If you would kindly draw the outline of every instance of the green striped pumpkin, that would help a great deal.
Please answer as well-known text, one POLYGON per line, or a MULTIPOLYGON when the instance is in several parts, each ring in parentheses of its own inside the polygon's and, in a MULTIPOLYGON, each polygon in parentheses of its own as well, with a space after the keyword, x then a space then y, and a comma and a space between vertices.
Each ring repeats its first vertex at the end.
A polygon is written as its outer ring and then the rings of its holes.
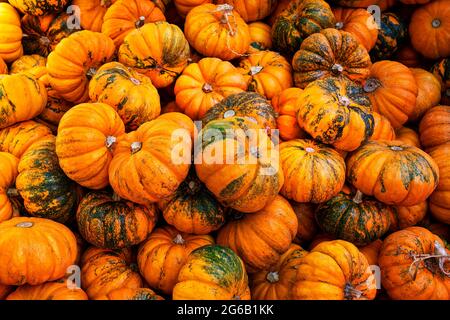
POLYGON ((382 13, 380 23, 381 23, 378 35, 377 41, 374 47, 370 52, 372 62, 388 59, 394 55, 407 38, 407 26, 395 13, 386 12, 382 13))

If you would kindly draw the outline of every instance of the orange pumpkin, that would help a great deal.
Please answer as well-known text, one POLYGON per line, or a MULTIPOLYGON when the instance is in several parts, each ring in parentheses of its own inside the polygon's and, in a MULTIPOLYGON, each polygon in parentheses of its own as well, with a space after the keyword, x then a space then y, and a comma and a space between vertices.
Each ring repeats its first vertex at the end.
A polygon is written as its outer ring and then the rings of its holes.
POLYGON ((12 286, 0 284, 0 300, 4 300, 13 290, 14 292, 14 287, 12 286))
POLYGON ((211 0, 174 0, 173 2, 178 13, 181 17, 185 18, 188 13, 194 8, 200 5, 207 3, 211 3, 213 1, 211 0))
POLYGON ((92 30, 90 31, 100 32, 103 22, 103 18, 107 10, 116 0, 73 0, 71 4, 78 7, 80 14, 81 20, 80 18, 81 27, 85 30, 92 30))
POLYGON ((37 16, 39 16, 53 12, 60 11, 65 7, 69 0, 48 0, 44 1, 34 0, 29 1, 23 0, 8 0, 10 4, 17 8, 20 12, 37 16))
POLYGON ((414 146, 418 148, 421 148, 420 139, 419 141, 419 136, 416 131, 407 127, 401 127, 395 131, 395 140, 397 140, 401 141, 406 144, 408 144, 414 146))
POLYGON ((32 286, 28 285, 24 285, 19 287, 6 298, 6 300, 88 300, 88 297, 84 291, 80 288, 70 288, 67 283, 65 279, 60 280, 55 282, 47 282, 43 284, 32 286))
POLYGON ((373 133, 370 138, 370 140, 393 140, 397 137, 396 136, 395 132, 388 119, 382 115, 376 112, 373 112, 374 124, 374 128, 373 133))
POLYGON ((390 230, 395 231, 416 225, 419 222, 423 220, 426 214, 428 209, 428 205, 426 201, 425 201, 413 206, 392 206, 391 215, 391 221, 390 230))
POLYGON ((15 180, 18 174, 18 165, 19 161, 16 157, 11 154, 4 152, 0 152, 0 222, 8 220, 12 217, 14 210, 13 204, 10 200, 11 193, 17 193, 17 190, 9 189, 14 187, 15 180))
POLYGON ((368 262, 369 266, 377 266, 378 264, 378 257, 383 241, 379 239, 378 239, 365 246, 359 248, 360 252, 365 256, 368 262))
POLYGON ((291 202, 291 205, 297 217, 298 225, 297 233, 294 242, 300 244, 302 244, 306 242, 310 242, 314 237, 318 231, 318 227, 315 218, 315 209, 313 205, 309 203, 303 203, 291 202))
POLYGON ((450 106, 444 106, 440 105, 432 108, 427 111, 421 120, 419 126, 420 142, 424 148, 431 148, 445 143, 450 141, 450 106))
POLYGON ((248 53, 253 53, 265 50, 270 50, 272 46, 271 30, 270 26, 262 22, 253 22, 248 25, 249 29, 251 42, 249 48, 248 53))
POLYGON ((347 7, 360 8, 366 8, 371 5, 377 5, 381 10, 385 10, 395 4, 397 0, 336 0, 335 2, 339 5, 347 7))
POLYGON ((241 16, 246 22, 258 21, 263 19, 270 15, 276 4, 278 0, 216 0, 215 2, 218 4, 230 4, 241 16))
POLYGON ((423 59, 420 54, 416 51, 414 49, 410 44, 403 46, 396 52, 394 60, 401 63, 410 68, 419 68, 423 59))
POLYGON ((96 297, 96 300, 165 300, 161 296, 157 295, 154 291, 148 288, 119 288, 109 292, 107 295, 101 295, 96 297))
POLYGON ((7 63, 13 62, 23 54, 22 39, 22 33, 20 17, 16 10, 10 4, 1 2, 0 7, 0 57, 7 63))
POLYGON ((425 70, 418 68, 412 68, 411 70, 416 81, 418 89, 418 93, 414 110, 412 114, 409 118, 409 120, 415 121, 421 118, 426 111, 435 106, 438 105, 441 99, 441 85, 438 79, 431 73, 425 70))
POLYGON ((429 152, 431 157, 433 158, 439 167, 440 177, 439 183, 435 191, 431 195, 429 201, 430 210, 433 216, 440 221, 445 223, 450 224, 450 167, 449 163, 450 151, 450 141, 434 148, 429 152))

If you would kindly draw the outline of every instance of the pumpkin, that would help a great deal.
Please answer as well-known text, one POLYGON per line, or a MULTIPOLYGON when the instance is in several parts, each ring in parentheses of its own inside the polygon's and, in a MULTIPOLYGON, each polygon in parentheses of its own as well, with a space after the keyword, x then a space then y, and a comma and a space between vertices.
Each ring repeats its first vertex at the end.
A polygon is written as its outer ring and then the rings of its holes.
POLYGON ((395 133, 395 140, 397 140, 401 141, 406 144, 409 144, 418 148, 421 148, 420 140, 419 139, 419 135, 414 130, 407 127, 402 127, 398 129, 397 129, 395 133))
POLYGON ((96 300, 165 300, 161 296, 157 295, 154 291, 148 288, 120 288, 113 290, 106 295, 97 296, 96 300))
POLYGON ((217 58, 202 58, 199 62, 189 64, 175 83, 174 92, 176 96, 176 102, 182 112, 189 116, 192 120, 197 120, 202 118, 208 110, 228 96, 246 91, 248 86, 245 78, 230 62, 221 60, 217 58))
POLYGON ((413 113, 415 108, 418 92, 417 83, 411 70, 405 66, 398 62, 385 60, 374 63, 370 70, 370 75, 364 85, 364 90, 368 95, 374 110, 387 118, 395 129, 404 124, 413 113))
POLYGON ((118 48, 123 42, 127 34, 128 34, 132 31, 141 27, 145 24, 160 21, 166 21, 165 17, 162 11, 150 0, 118 0, 108 8, 104 16, 101 31, 112 39, 118 48))
POLYGON ((428 208, 427 200, 413 206, 392 206, 391 224, 390 229, 392 231, 396 231, 400 229, 404 229, 408 227, 413 226, 423 220, 427 212, 428 208))
POLYGON ((332 77, 316 81, 306 87, 297 101, 298 114, 297 117, 299 125, 316 140, 323 143, 331 144, 338 149, 345 151, 352 151, 359 147, 361 143, 367 139, 372 135, 374 128, 374 119, 370 105, 370 101, 364 93, 361 87, 343 78, 340 79, 332 77))
POLYGON ((257 124, 263 129, 270 131, 270 129, 276 129, 276 115, 269 101, 259 94, 250 92, 241 92, 243 93, 232 94, 208 110, 202 119, 203 125, 205 125, 214 120, 225 119, 232 117, 244 117, 257 124))
POLYGON ((22 41, 25 53, 30 54, 38 54, 47 57, 50 52, 54 50, 57 44, 63 39, 67 37, 71 34, 79 30, 80 29, 73 28, 67 24, 71 17, 66 13, 62 13, 60 14, 51 14, 43 16, 25 15, 21 20, 24 37, 23 41, 22 41))
POLYGON ((168 103, 161 108, 161 115, 167 113, 171 113, 175 112, 177 113, 181 113, 183 112, 176 103, 176 101, 172 101, 168 103))
POLYGON ((431 148, 445 143, 450 141, 450 106, 444 106, 440 105, 432 108, 427 111, 421 120, 419 127, 420 142, 424 148, 431 148))
POLYGON ((431 195, 429 201, 430 210, 433 216, 438 220, 445 223, 450 224, 450 168, 448 160, 450 155, 450 143, 448 142, 434 148, 430 151, 430 155, 435 161, 439 167, 440 177, 439 183, 435 191, 431 195))
POLYGON ((294 54, 299 48, 303 40, 309 36, 326 28, 332 28, 335 22, 334 15, 328 3, 322 0, 294 0, 289 3, 285 9, 278 16, 275 20, 272 26, 272 39, 274 48, 278 51, 288 54, 294 54))
POLYGON ((244 54, 248 51, 250 44, 250 34, 248 26, 238 13, 229 4, 216 5, 208 3, 196 7, 190 11, 186 18, 184 31, 187 39, 192 47, 197 51, 204 56, 219 58, 223 60, 231 60, 244 54))
POLYGON ((450 55, 450 48, 448 44, 450 41, 450 6, 447 0, 438 0, 422 6, 415 10, 411 18, 411 22, 409 26, 409 32, 411 40, 411 43, 415 49, 425 57, 432 59, 445 58, 450 55))
POLYGON ((84 17, 80 21, 81 26, 84 30, 88 30, 96 32, 100 32, 103 22, 103 18, 107 10, 111 5, 118 0, 72 0, 72 5, 77 6, 79 10, 80 17, 84 17))
POLYGON ((334 8, 333 11, 335 18, 336 23, 335 26, 336 29, 345 31, 351 33, 357 41, 365 47, 368 52, 374 47, 378 37, 378 29, 374 18, 367 10, 363 9, 356 9, 338 8, 334 8))
POLYGON ((196 234, 208 234, 220 228, 225 222, 225 212, 223 208, 219 203, 209 192, 194 173, 196 172, 191 172, 185 180, 181 184, 173 196, 169 199, 161 200, 158 204, 167 223, 173 226, 178 230, 182 232, 196 234))
POLYGON ((289 88, 284 90, 272 98, 271 103, 274 109, 278 116, 276 119, 277 125, 278 130, 279 128, 279 135, 282 140, 286 141, 299 138, 305 138, 306 134, 300 127, 297 121, 297 100, 303 90, 298 88, 289 88))
POLYGON ((10 74, 13 74, 23 72, 29 72, 35 75, 39 75, 47 72, 42 70, 46 67, 46 58, 42 56, 35 54, 30 55, 25 55, 19 58, 12 63, 10 70, 10 74))
POLYGON ((163 21, 153 23, 149 23, 140 28, 129 33, 125 38, 123 43, 120 47, 118 52, 119 62, 129 67, 135 68, 139 72, 149 77, 156 88, 161 88, 169 86, 187 65, 190 52, 189 45, 180 28, 176 26, 163 21), (155 39, 150 44, 147 39, 155 39))
POLYGON ((357 247, 347 241, 339 240, 321 242, 315 247, 305 256, 301 258, 297 266, 295 279, 291 291, 291 298, 297 300, 374 300, 376 293, 376 287, 375 278, 370 269, 366 257, 359 251, 357 247))
POLYGON ((194 162, 197 176, 223 205, 244 212, 255 212, 261 210, 276 197, 283 184, 283 175, 279 167, 278 151, 273 143, 263 130, 255 123, 245 118, 234 117, 211 121, 206 124, 198 135, 197 144, 200 148, 196 148, 194 162))
POLYGON ((21 285, 26 284, 35 285, 59 279, 64 276, 68 267, 74 264, 77 254, 77 246, 75 237, 71 231, 63 225, 48 219, 23 217, 15 217, 11 219, 0 223, 0 249, 2 253, 0 260, 1 265, 8 266, 7 270, 0 271, 0 283, 8 285, 21 285))
POLYGON ((441 98, 441 103, 444 104, 450 104, 450 59, 446 58, 448 59, 442 59, 442 60, 438 62, 432 67, 431 72, 437 77, 441 84, 441 93, 442 91, 441 98))
POLYGON ((289 247, 297 232, 298 224, 296 215, 288 201, 278 195, 273 201, 269 203, 262 209, 256 212, 249 214, 243 214, 239 212, 234 213, 233 220, 229 221, 224 227, 219 230, 217 238, 217 244, 224 246, 229 247, 240 256, 246 265, 246 269, 251 273, 258 271, 267 269, 278 261, 280 257, 289 247))
MULTIPOLYGON (((114 156, 109 167, 109 181, 114 190, 120 197, 140 204, 147 205, 158 201, 173 194, 188 174, 191 161, 192 142, 188 130, 171 118, 168 112, 169 117, 162 117, 143 124, 136 130, 125 135, 120 139, 115 147, 114 156)), ((186 117, 188 122, 192 125, 192 121, 186 117)))
POLYGON ((61 168, 68 177, 83 186, 93 189, 102 189, 108 185, 108 171, 109 165, 112 159, 112 151, 115 147, 119 136, 123 135, 125 131, 124 125, 116 111, 111 107, 105 104, 99 103, 87 103, 75 106, 65 113, 59 124, 58 131, 56 138, 56 150, 61 168))
POLYGON ((100 67, 89 83, 89 95, 91 100, 94 101, 107 104, 114 108, 119 114, 128 130, 135 130, 142 124, 159 116, 161 110, 158 92, 149 78, 117 62, 110 62, 100 67))
POLYGON ((143 244, 139 247, 138 256, 138 264, 140 272, 150 286, 167 294, 171 294, 174 287, 177 282, 178 276, 181 269, 188 259, 189 254, 196 249, 208 245, 214 244, 214 239, 208 235, 194 235, 182 233, 170 226, 165 226, 155 230, 143 244))
POLYGON ((157 218, 156 208, 152 206, 147 207, 135 204, 131 202, 115 199, 105 192, 91 192, 84 196, 79 205, 76 215, 78 229, 83 237, 90 243, 101 248, 114 249, 118 249, 138 244, 145 240, 155 226, 157 218))
POLYGON ((310 243, 309 248, 309 250, 311 250, 315 248, 318 245, 323 242, 335 240, 331 235, 324 233, 317 233, 310 243))
MULTIPOLYGON (((186 133, 190 135, 192 141, 193 141, 197 134, 198 129, 197 128, 194 124, 194 123, 189 117, 182 113, 178 112, 167 112, 169 113, 162 114, 157 118, 160 119, 165 119, 173 122, 180 126, 180 127, 186 131, 183 131, 177 132, 174 137, 175 138, 178 136, 183 135, 183 139, 186 133)), ((187 154, 184 155, 187 157, 187 154)))
POLYGON ((8 74, 8 67, 3 59, 0 56, 0 74, 8 74))
POLYGON ((268 99, 271 99, 285 89, 292 87, 293 83, 291 71, 293 71, 288 61, 278 53, 270 51, 263 51, 251 54, 240 62, 239 66, 242 72, 245 76, 248 82, 248 91, 254 91, 264 96, 268 99))
POLYGON ((14 292, 14 288, 15 287, 11 286, 0 284, 0 300, 4 300, 13 290, 14 292))
POLYGON ((302 244, 306 242, 310 242, 314 237, 317 233, 318 229, 315 219, 315 209, 313 205, 309 203, 303 203, 291 202, 291 205, 297 217, 298 225, 297 233, 295 239, 294 237, 294 242, 298 244, 302 244))
POLYGON ((247 22, 257 21, 268 17, 273 10, 278 0, 216 0, 215 2, 218 4, 228 4, 233 6, 234 10, 238 12, 243 19, 247 22))
POLYGON ((63 98, 68 101, 76 103, 84 102, 88 100, 88 87, 89 81, 95 73, 97 68, 101 65, 111 60, 114 52, 114 44, 112 40, 104 34, 84 30, 75 33, 62 40, 49 55, 47 61, 47 68, 51 87, 63 98))
POLYGON ((67 223, 72 216, 72 210, 76 204, 76 197, 73 183, 65 175, 58 162, 58 158, 56 154, 55 137, 50 135, 32 144, 22 156, 18 165, 18 175, 16 179, 16 187, 24 201, 24 206, 28 213, 33 216, 50 219, 63 223, 67 223))
POLYGON ((342 157, 333 149, 308 139, 295 139, 280 144, 280 159, 285 181, 281 190, 281 194, 288 198, 300 202, 307 202, 318 203, 326 201, 335 195, 342 189, 345 179, 345 163, 342 157))
POLYGON ((420 227, 409 227, 389 235, 384 241, 379 256, 379 265, 381 269, 381 281, 389 296, 395 300, 450 300, 450 278, 448 274, 448 263, 446 264, 449 254, 440 238, 424 228, 420 227))
POLYGON ((44 109, 35 120, 36 122, 41 123, 50 128, 53 133, 56 134, 59 123, 62 117, 67 111, 73 107, 73 104, 68 102, 61 98, 59 98, 55 91, 51 89, 47 88, 48 96, 47 103, 44 109))
POLYGON ((25 0, 8 0, 10 4, 19 10, 23 13, 30 14, 30 15, 39 16, 53 12, 61 11, 65 7, 68 2, 67 0, 47 0, 43 1, 39 0, 33 0, 29 1, 25 0))
POLYGON ((380 114, 376 112, 373 112, 374 124, 374 128, 373 133, 370 138, 370 140, 393 140, 396 138, 396 134, 388 119, 380 114))
POLYGON ((268 269, 260 271, 251 275, 251 284, 252 299, 257 300, 289 300, 289 290, 295 277, 296 271, 296 267, 301 258, 305 256, 308 253, 299 246, 295 244, 291 244, 288 250, 278 259, 277 263, 268 269))
POLYGON ((43 110, 47 102, 47 92, 43 84, 31 75, 21 73, 23 74, 0 75, 0 108, 1 112, 0 117, 0 129, 10 126, 18 122, 29 120, 40 114, 43 110))
POLYGON ((375 45, 370 52, 370 55, 373 62, 388 59, 394 55, 405 41, 407 38, 407 26, 404 22, 400 17, 393 13, 389 12, 385 12, 381 14, 379 23, 378 32, 378 37, 375 45))
POLYGON ((250 300, 250 291, 248 285, 248 279, 243 262, 231 249, 217 245, 207 245, 194 250, 188 257, 187 261, 179 272, 178 281, 173 290, 173 300, 250 300))
POLYGON ((51 135, 51 132, 49 128, 45 126, 34 121, 26 121, 19 123, 0 130, 0 151, 9 153, 20 159, 26 151, 33 143, 46 136, 51 135))
POLYGON ((270 26, 273 26, 274 23, 280 14, 287 8, 291 1, 292 0, 278 0, 275 8, 271 15, 269 16, 267 20, 270 26))
POLYGON ((441 97, 441 85, 438 79, 431 73, 425 70, 418 68, 412 68, 411 70, 415 78, 418 89, 418 93, 415 107, 413 113, 409 118, 409 120, 415 121, 421 118, 426 111, 431 108, 439 104, 441 97))
POLYGON ((253 22, 248 25, 251 40, 249 49, 247 53, 253 53, 266 50, 270 50, 272 46, 271 30, 270 26, 262 22, 253 22))
POLYGON ((10 219, 13 215, 14 209, 14 203, 10 200, 10 196, 17 192, 14 188, 14 183, 18 173, 17 169, 19 161, 16 157, 8 153, 4 152, 0 152, 0 222, 10 219))
POLYGON ((403 64, 410 68, 419 68, 423 59, 417 51, 415 51, 413 47, 409 44, 401 47, 396 53, 393 60, 394 60, 403 64))
POLYGON ((173 2, 175 6, 177 13, 183 18, 185 18, 188 13, 194 8, 200 5, 207 3, 211 3, 213 1, 211 0, 174 0, 173 2))
POLYGON ((7 63, 12 62, 19 58, 23 54, 22 39, 22 33, 20 17, 16 11, 10 4, 6 3, 0 3, 0 57, 7 63))
POLYGON ((378 264, 378 257, 383 241, 379 239, 378 239, 365 246, 359 248, 360 252, 365 256, 368 262, 369 266, 377 266, 378 264))
POLYGON ((24 285, 19 287, 6 298, 6 300, 74 300, 88 300, 88 296, 86 294, 82 289, 78 288, 70 288, 67 283, 65 279, 63 279, 53 282, 47 282, 42 284, 31 286, 33 285, 24 285))
POLYGON ((380 7, 381 10, 384 10, 392 6, 397 0, 332 0, 335 2, 339 5, 341 6, 350 7, 362 8, 366 8, 372 5, 376 5, 376 6, 380 7))
POLYGON ((390 205, 411 206, 421 203, 430 195, 437 186, 439 178, 438 168, 434 160, 427 154, 416 147, 405 144, 400 141, 390 141, 382 140, 380 141, 369 141, 367 142, 347 158, 347 180, 354 185, 355 188, 367 195, 373 196, 382 202, 390 205))
POLYGON ((125 249, 115 251, 113 250, 90 247, 85 251, 81 261, 81 283, 82 287, 90 299, 94 300, 108 294, 114 290, 121 288, 129 288, 134 289, 141 288, 143 283, 139 273, 135 271, 130 251, 125 249))

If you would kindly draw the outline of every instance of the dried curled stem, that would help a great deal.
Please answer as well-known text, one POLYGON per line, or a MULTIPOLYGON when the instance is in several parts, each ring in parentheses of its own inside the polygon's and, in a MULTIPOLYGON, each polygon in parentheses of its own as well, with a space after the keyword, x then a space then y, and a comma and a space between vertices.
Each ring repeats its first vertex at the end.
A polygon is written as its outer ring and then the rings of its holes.
POLYGON ((408 269, 409 273, 413 272, 412 271, 413 267, 416 267, 412 275, 414 281, 416 279, 417 273, 419 269, 420 263, 429 259, 433 259, 434 258, 438 260, 438 265, 439 271, 446 276, 450 278, 450 272, 445 271, 445 264, 446 260, 450 258, 445 249, 441 246, 439 242, 435 241, 434 244, 434 254, 424 254, 410 253, 410 255, 413 260, 408 269))

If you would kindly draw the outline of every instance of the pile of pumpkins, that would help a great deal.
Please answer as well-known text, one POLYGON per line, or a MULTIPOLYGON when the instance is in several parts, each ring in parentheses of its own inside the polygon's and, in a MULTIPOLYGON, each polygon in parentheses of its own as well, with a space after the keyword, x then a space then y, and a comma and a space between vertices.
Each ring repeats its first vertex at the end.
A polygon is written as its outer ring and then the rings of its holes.
POLYGON ((238 299, 245 300, 329 299, 344 300, 403 299, 450 299, 450 130, 450 0, 8 0, 0 4, 0 299, 41 300, 49 299, 82 300, 238 299), (225 146, 234 145, 219 157, 215 152, 225 146), (251 132, 258 132, 256 145, 251 132), (219 161, 206 161, 214 154, 219 161))

